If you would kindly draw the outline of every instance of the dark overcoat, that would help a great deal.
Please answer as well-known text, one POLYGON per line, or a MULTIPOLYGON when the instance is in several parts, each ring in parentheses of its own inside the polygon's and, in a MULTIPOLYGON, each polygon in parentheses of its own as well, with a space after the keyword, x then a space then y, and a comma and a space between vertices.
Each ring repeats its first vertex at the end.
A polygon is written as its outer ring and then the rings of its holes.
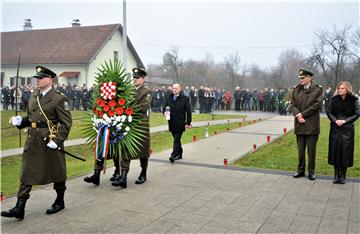
POLYGON ((294 116, 301 113, 306 122, 304 123, 299 123, 295 117, 295 134, 302 135, 315 135, 320 133, 320 113, 322 106, 322 87, 319 85, 312 82, 307 90, 305 90, 304 86, 300 85, 295 86, 292 93, 291 103, 292 109, 294 116))
POLYGON ((330 106, 328 106, 327 113, 328 117, 331 121, 330 126, 329 142, 328 151, 328 162, 330 165, 334 165, 338 167, 353 167, 354 151, 354 122, 359 118, 360 114, 360 110, 358 102, 357 97, 351 95, 347 95, 343 100, 340 95, 336 95, 331 98, 330 106), (346 122, 343 126, 338 126, 335 122, 337 120, 345 120, 346 122))
MULTIPOLYGON (((56 182, 60 182, 67 181, 65 155, 59 151, 47 147, 48 140, 50 132, 47 126, 45 117, 41 112, 37 101, 37 97, 40 92, 36 91, 30 95, 28 116, 22 118, 22 123, 18 128, 22 129, 23 128, 28 127, 27 136, 22 159, 22 165, 20 175, 20 181, 28 185, 41 185, 56 182)), ((47 118, 55 124, 59 123, 58 132, 53 140, 61 149, 65 149, 63 143, 67 138, 71 128, 72 123, 72 119, 68 104, 67 98, 52 88, 40 100, 40 104, 47 118)))
POLYGON ((185 125, 190 125, 192 120, 192 111, 190 105, 189 98, 181 93, 180 93, 178 97, 177 96, 175 101, 174 98, 174 94, 171 94, 169 98, 166 100, 163 112, 164 113, 167 105, 168 106, 170 107, 170 120, 168 120, 169 131, 172 132, 184 132, 185 130, 185 125))

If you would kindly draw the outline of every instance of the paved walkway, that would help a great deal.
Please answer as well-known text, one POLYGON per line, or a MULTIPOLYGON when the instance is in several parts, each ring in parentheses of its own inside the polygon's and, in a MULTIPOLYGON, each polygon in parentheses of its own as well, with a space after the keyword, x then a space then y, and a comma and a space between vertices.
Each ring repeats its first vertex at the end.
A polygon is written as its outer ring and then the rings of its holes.
MULTIPOLYGON (((53 202, 55 194, 51 186, 45 186, 32 192, 32 196, 27 205, 25 219, 20 222, 13 219, 1 218, 2 233, 173 233, 360 233, 360 183, 349 182, 344 185, 335 185, 327 178, 310 181, 306 178, 294 179, 287 173, 250 172, 245 170, 222 166, 224 155, 230 162, 250 150, 254 141, 259 144, 265 143, 265 136, 270 134, 274 138, 281 136, 283 127, 292 128, 292 117, 275 117, 255 124, 195 142, 184 145, 184 159, 171 164, 168 160, 170 150, 153 154, 150 162, 147 182, 142 185, 135 185, 134 183, 140 171, 138 159, 132 163, 128 181, 128 188, 124 190, 111 186, 108 180, 111 175, 111 170, 101 177, 101 186, 84 184, 83 176, 67 181, 66 209, 54 215, 45 215, 45 211, 53 202)), ((12 197, 2 201, 2 209, 8 209, 14 205, 16 199, 12 197)))

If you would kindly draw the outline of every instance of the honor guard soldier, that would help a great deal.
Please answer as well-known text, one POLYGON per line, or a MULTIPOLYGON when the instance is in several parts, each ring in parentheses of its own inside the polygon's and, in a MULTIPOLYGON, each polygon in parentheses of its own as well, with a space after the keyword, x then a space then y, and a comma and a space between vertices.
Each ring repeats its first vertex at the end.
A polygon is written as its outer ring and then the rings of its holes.
POLYGON ((297 138, 298 152, 298 166, 297 173, 292 177, 297 178, 305 176, 305 150, 307 146, 308 152, 308 178, 311 180, 315 180, 315 169, 316 147, 317 142, 320 131, 320 113, 322 106, 322 87, 312 81, 313 73, 307 70, 299 69, 299 83, 293 90, 291 100, 292 111, 295 117, 295 133, 297 138))
MULTIPOLYGON (((149 119, 150 101, 151 91, 144 86, 145 78, 147 74, 146 71, 140 68, 133 68, 133 81, 136 88, 135 99, 135 103, 137 103, 142 111, 142 124, 146 132, 140 148, 139 152, 137 156, 140 160, 140 164, 142 169, 140 175, 134 184, 140 184, 144 183, 147 179, 147 175, 148 159, 150 155, 150 142, 149 119)), ((112 186, 118 186, 123 188, 127 188, 127 173, 129 172, 130 164, 130 159, 123 158, 121 164, 121 176, 117 178, 113 178, 112 186)), ((125 154, 128 152, 124 152, 125 154)))
POLYGON ((54 214, 65 208, 64 199, 64 194, 66 189, 65 182, 67 178, 66 173, 66 165, 65 156, 63 152, 64 142, 70 131, 72 123, 72 119, 67 98, 56 91, 53 87, 53 79, 57 76, 54 72, 42 66, 37 66, 35 76, 38 90, 32 93, 29 102, 27 117, 15 116, 11 118, 11 123, 19 129, 28 128, 26 141, 22 159, 22 165, 20 175, 20 185, 17 196, 17 201, 15 207, 7 211, 2 211, 0 216, 7 217, 14 217, 18 219, 23 219, 25 212, 25 205, 30 196, 32 185, 42 185, 52 183, 57 195, 55 202, 46 210, 46 214, 54 214))

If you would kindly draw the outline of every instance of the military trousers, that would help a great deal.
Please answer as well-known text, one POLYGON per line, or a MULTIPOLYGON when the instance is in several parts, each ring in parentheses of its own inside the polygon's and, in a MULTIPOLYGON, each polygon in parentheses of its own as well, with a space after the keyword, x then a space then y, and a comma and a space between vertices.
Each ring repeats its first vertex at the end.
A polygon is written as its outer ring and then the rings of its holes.
MULTIPOLYGON (((28 185, 21 182, 20 185, 18 192, 17 197, 23 199, 29 199, 31 190, 32 189, 32 185, 28 185)), ((66 181, 61 181, 63 182, 54 182, 53 185, 54 190, 59 191, 65 191, 66 189, 66 181)))
MULTIPOLYGON (((121 170, 126 170, 128 172, 130 168, 130 164, 131 160, 127 159, 123 159, 121 163, 121 170)), ((143 157, 141 158, 140 159, 140 164, 142 169, 147 169, 148 165, 148 157, 143 157)))
POLYGON ((315 168, 316 150, 316 146, 318 139, 319 134, 309 135, 303 135, 297 134, 296 137, 297 137, 298 155, 298 167, 297 171, 300 173, 305 172, 306 163, 305 156, 305 151, 307 147, 308 159, 308 173, 313 175, 315 172, 315 168))
MULTIPOLYGON (((96 160, 94 166, 94 170, 103 170, 104 164, 104 159, 100 160, 96 160)), ((119 159, 117 159, 113 158, 114 165, 117 171, 119 172, 119 159)))

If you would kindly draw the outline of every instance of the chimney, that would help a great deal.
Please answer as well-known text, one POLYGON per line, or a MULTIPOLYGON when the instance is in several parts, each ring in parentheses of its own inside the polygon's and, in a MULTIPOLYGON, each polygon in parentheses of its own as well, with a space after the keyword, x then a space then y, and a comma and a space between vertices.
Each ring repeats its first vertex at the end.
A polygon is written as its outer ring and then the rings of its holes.
POLYGON ((80 27, 81 24, 79 19, 73 19, 72 24, 71 22, 72 26, 73 27, 80 27))
POLYGON ((33 28, 31 23, 31 19, 25 19, 24 22, 23 30, 25 31, 29 31, 33 29, 31 28, 33 28))

